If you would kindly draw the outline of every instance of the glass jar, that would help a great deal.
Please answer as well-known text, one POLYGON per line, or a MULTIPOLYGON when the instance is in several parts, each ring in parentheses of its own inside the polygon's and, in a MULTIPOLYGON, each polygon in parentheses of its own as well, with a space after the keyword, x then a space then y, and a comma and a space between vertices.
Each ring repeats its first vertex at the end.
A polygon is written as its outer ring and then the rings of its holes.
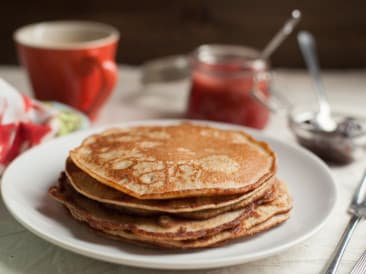
POLYGON ((269 119, 270 113, 269 108, 264 105, 261 101, 265 101, 269 96, 269 64, 264 60, 259 58, 259 52, 253 49, 239 46, 219 45, 202 45, 191 56, 191 87, 186 114, 187 118, 211 120, 238 124, 260 129, 265 127, 269 119))

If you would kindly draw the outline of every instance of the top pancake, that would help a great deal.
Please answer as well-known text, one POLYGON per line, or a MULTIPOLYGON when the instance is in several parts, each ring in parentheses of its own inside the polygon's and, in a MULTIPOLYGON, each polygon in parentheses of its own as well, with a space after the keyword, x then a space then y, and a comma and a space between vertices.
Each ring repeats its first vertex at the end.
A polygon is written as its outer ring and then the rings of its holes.
POLYGON ((71 159, 82 170, 102 183, 113 188, 139 199, 165 199, 199 196, 223 195, 247 192, 259 186, 273 176, 276 171, 276 158, 274 153, 266 143, 258 141, 242 131, 224 130, 206 126, 184 123, 170 126, 143 126, 128 128, 115 128, 87 137, 80 146, 70 152, 71 159))

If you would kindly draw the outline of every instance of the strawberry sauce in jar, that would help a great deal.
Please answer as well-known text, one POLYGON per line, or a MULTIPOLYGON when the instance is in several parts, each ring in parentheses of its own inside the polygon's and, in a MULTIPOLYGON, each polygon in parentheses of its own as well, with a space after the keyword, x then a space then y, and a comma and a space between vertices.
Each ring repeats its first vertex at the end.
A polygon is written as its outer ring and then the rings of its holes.
POLYGON ((218 45, 203 45, 196 50, 192 56, 192 64, 191 87, 186 116, 189 118, 196 119, 202 119, 218 121, 238 124, 260 129, 265 127, 269 119, 269 109, 252 95, 254 91, 263 98, 267 98, 269 95, 268 89, 269 83, 268 63, 259 58, 259 53, 255 50, 248 48, 238 46, 218 45))

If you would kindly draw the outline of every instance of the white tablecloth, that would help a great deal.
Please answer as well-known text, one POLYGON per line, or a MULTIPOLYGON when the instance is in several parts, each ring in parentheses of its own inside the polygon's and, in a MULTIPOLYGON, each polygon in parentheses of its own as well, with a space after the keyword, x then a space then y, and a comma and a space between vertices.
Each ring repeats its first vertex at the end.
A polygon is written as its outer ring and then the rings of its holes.
MULTIPOLYGON (((166 271, 141 269, 117 265, 99 261, 69 252, 42 240, 26 230, 11 217, 0 199, 0 274, 11 274, 15 273, 30 274, 57 273, 94 274, 139 273, 174 273, 177 271, 166 271)), ((332 216, 322 230, 308 240, 278 255, 265 259, 241 265, 219 269, 188 271, 179 273, 206 273, 215 274, 248 273, 319 273, 327 261, 347 223, 349 216, 345 213, 354 189, 366 166, 366 158, 347 166, 331 168, 332 174, 339 188, 339 198, 332 216)), ((143 89, 139 82, 140 72, 138 68, 121 66, 120 71, 119 83, 113 95, 101 113, 95 125, 132 120, 151 118, 166 118, 179 117, 184 110, 188 87, 188 82, 177 83, 166 86, 156 86, 143 89)), ((339 109, 355 113, 366 114, 365 108, 366 100, 366 71, 334 71, 324 73, 325 84, 327 88, 331 103, 339 109)), ((275 74, 274 84, 281 93, 286 96, 294 103, 302 103, 315 98, 310 79, 304 71, 278 70, 275 74)), ((361 223, 354 235, 342 261, 339 273, 348 273, 357 259, 366 248, 366 225, 361 223)), ((274 115, 264 133, 289 142, 295 142, 286 125, 285 112, 274 115)), ((16 67, 2 67, 0 69, 0 77, 5 79, 27 94, 30 89, 23 71, 16 67)))

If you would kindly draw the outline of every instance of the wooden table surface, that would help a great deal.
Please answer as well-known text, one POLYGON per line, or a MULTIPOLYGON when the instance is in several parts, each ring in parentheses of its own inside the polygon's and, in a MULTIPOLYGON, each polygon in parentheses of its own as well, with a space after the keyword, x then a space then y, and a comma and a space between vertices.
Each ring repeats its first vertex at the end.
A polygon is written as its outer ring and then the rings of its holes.
MULTIPOLYGON (((69 252, 51 244, 30 233, 13 219, 6 210, 0 198, 0 273, 9 274, 22 273, 26 274, 65 273, 111 274, 124 273, 138 274, 149 273, 176 273, 176 271, 151 270, 128 267, 102 262, 69 252)), ((331 171, 339 190, 339 195, 336 207, 323 229, 306 241, 295 246, 282 253, 268 258, 246 264, 218 269, 190 271, 178 273, 202 274, 204 273, 217 274, 246 273, 319 273, 326 263, 347 223, 349 216, 345 213, 353 192, 366 166, 366 157, 344 167, 331 167, 331 171)), ((101 113, 99 119, 95 122, 95 126, 110 123, 151 118, 166 118, 179 117, 184 111, 189 83, 185 81, 164 86, 158 85, 147 87, 142 87, 139 82, 140 72, 139 68, 121 66, 119 83, 114 93, 101 113)), ((323 73, 331 104, 341 110, 359 114, 366 114, 365 108, 366 100, 366 71, 330 71, 323 73)), ((274 74, 274 86, 293 103, 298 104, 315 100, 311 82, 305 71, 283 70, 277 70, 274 74)), ((357 229, 344 256, 339 273, 348 273, 357 259, 366 248, 366 225, 362 222, 357 229)), ((264 132, 289 143, 296 143, 287 127, 285 113, 281 112, 272 116, 270 123, 264 132)), ((30 89, 24 72, 16 67, 0 67, 0 77, 8 81, 20 90, 28 94, 30 89)))

